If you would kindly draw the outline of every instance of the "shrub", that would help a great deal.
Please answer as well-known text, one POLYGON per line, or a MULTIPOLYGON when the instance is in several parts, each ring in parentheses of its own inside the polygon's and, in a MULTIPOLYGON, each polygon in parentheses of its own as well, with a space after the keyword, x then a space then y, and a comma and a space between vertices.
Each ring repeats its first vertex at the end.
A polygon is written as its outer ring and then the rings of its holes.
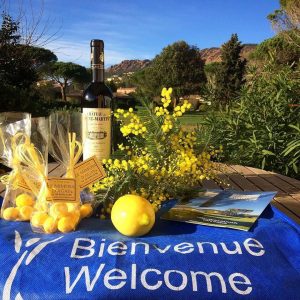
POLYGON ((256 70, 251 70, 247 84, 243 88, 237 103, 233 108, 228 108, 223 112, 211 113, 205 120, 205 127, 206 135, 210 135, 210 142, 215 146, 224 145, 224 160, 244 165, 252 166, 296 176, 295 170, 290 162, 290 156, 284 156, 283 152, 286 148, 294 134, 290 125, 295 124, 299 121, 299 107, 291 107, 290 104, 296 103, 299 99, 300 80, 299 71, 293 71, 290 66, 286 66, 278 70, 273 64, 265 65, 262 71, 258 73, 256 70))
POLYGON ((294 171, 298 174, 300 170, 299 171, 300 153, 300 124, 296 125, 290 125, 291 128, 294 129, 294 134, 289 142, 283 152, 283 155, 287 157, 289 162, 288 163, 288 167, 292 167, 294 171))

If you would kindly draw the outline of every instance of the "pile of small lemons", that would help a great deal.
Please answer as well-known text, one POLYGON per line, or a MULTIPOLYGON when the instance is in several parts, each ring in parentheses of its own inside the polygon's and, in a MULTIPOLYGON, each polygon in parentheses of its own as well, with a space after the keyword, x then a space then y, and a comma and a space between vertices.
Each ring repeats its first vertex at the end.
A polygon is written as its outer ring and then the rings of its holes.
POLYGON ((47 212, 43 211, 38 211, 34 212, 31 218, 31 225, 34 227, 39 228, 46 233, 54 233, 58 231, 65 233, 75 230, 77 225, 81 219, 89 217, 93 211, 92 205, 89 203, 83 204, 81 205, 72 203, 64 202, 60 202, 51 204, 49 209, 47 212))
POLYGON ((16 202, 16 207, 9 207, 4 209, 2 213, 3 219, 10 221, 30 221, 33 227, 41 229, 42 232, 49 233, 54 233, 58 231, 66 233, 74 230, 81 219, 91 216, 93 212, 93 206, 89 203, 81 204, 66 202, 50 203, 46 210, 39 210, 35 204, 35 200, 30 194, 22 193, 16 197, 15 204, 16 202))
POLYGON ((30 218, 33 212, 35 203, 34 199, 31 195, 24 193, 17 196, 15 201, 16 205, 16 207, 8 207, 3 210, 2 215, 3 219, 10 221, 26 221, 30 220, 30 218))

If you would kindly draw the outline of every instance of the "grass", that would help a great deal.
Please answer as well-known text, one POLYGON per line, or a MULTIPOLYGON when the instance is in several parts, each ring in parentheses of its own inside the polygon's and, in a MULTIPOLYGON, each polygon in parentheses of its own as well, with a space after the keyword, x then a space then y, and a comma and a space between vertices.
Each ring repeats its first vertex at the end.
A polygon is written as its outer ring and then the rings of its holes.
MULTIPOLYGON (((182 124, 185 129, 190 130, 194 129, 198 124, 201 124, 201 122, 206 113, 204 112, 188 112, 183 115, 183 116, 179 118, 180 123, 182 124)), ((138 110, 142 110, 143 108, 140 106, 136 106, 137 111, 138 110)))
POLYGON ((179 118, 180 122, 182 125, 195 126, 199 124, 201 124, 201 122, 203 118, 204 115, 205 117, 205 112, 190 112, 192 113, 187 113, 183 115, 183 116, 179 118))

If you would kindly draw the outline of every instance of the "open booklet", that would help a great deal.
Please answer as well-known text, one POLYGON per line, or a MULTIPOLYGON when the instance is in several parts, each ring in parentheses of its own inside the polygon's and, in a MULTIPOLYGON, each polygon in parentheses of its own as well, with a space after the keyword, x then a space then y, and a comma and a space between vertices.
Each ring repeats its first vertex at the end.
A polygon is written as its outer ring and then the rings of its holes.
POLYGON ((276 192, 256 192, 246 191, 224 190, 208 190, 199 192, 198 196, 196 197, 177 204, 161 216, 162 219, 199 224, 211 226, 231 228, 245 231, 249 230, 254 223, 264 210, 276 194, 276 192))

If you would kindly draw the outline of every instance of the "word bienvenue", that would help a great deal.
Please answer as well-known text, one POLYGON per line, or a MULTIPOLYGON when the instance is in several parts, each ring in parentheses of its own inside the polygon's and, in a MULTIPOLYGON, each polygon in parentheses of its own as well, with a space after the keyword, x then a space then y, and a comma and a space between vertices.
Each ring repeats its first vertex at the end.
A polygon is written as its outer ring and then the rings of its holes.
MULTIPOLYGON (((64 267, 65 281, 65 290, 66 294, 70 294, 76 289, 76 285, 82 280, 85 284, 87 292, 91 292, 99 283, 109 290, 116 290, 121 289, 126 286, 133 290, 139 288, 143 288, 147 290, 157 290, 164 287, 174 291, 181 291, 190 287, 194 293, 202 289, 210 294, 215 289, 225 294, 231 289, 235 293, 241 295, 249 295, 253 290, 252 284, 249 278, 244 274, 236 272, 231 274, 226 279, 220 272, 205 272, 195 269, 187 271, 173 269, 162 271, 156 268, 150 268, 139 270, 138 264, 133 264, 125 270, 118 268, 111 269, 104 263, 99 263, 98 268, 92 278, 88 265, 82 265, 80 271, 76 268, 76 273, 69 267, 64 267), (153 277, 157 278, 153 283, 153 277), (146 279, 151 277, 151 281, 146 279)), ((240 255, 245 253, 255 257, 260 257, 265 254, 265 250, 262 244, 258 240, 251 238, 246 239, 243 243, 235 241, 229 246, 224 243, 200 242, 191 243, 189 242, 184 242, 174 245, 166 245, 162 247, 144 242, 132 242, 129 244, 119 241, 108 243, 105 239, 101 239, 100 245, 96 245, 95 240, 86 238, 75 238, 70 256, 71 259, 82 260, 93 257, 113 256, 136 255, 136 254, 143 255, 159 254, 166 255, 173 252, 185 255, 193 252, 201 254, 207 253, 233 255, 240 255)))

